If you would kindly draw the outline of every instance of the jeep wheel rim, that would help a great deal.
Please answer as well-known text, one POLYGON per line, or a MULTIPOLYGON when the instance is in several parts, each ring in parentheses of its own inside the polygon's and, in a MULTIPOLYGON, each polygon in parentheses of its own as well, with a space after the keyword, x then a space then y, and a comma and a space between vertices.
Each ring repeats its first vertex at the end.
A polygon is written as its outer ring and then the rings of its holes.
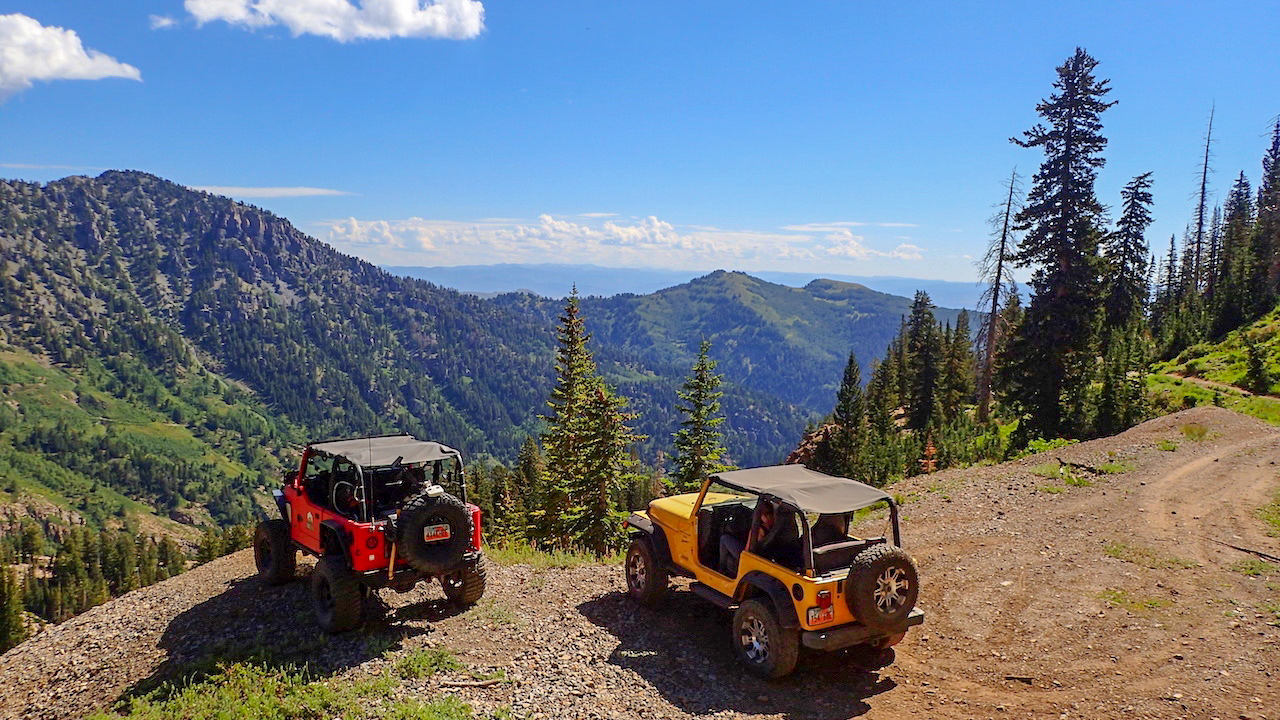
POLYGON ((886 568, 878 578, 874 596, 877 606, 881 613, 888 615, 898 610, 905 604, 909 587, 909 582, 903 569, 895 566, 886 568))
POLYGON ((638 590, 644 587, 644 584, 647 578, 647 568, 643 556, 637 552, 632 555, 628 562, 628 578, 631 588, 638 590))
POLYGON ((762 664, 767 660, 769 649, 768 644, 769 640, 767 631, 762 620, 756 617, 749 617, 741 627, 739 635, 740 644, 745 657, 754 664, 762 664))

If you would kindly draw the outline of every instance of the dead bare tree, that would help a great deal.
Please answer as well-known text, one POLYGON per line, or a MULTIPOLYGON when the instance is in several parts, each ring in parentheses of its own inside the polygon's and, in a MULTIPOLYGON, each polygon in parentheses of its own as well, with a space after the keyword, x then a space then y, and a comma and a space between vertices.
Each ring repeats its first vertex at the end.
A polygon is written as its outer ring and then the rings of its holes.
POLYGON ((978 419, 984 423, 989 417, 995 350, 1001 330, 1001 313, 1005 301, 1014 288, 1011 258, 1017 246, 1017 239, 1012 220, 1022 207, 1021 179, 1015 167, 1004 186, 1007 190, 1007 198, 996 206, 996 211, 989 220, 992 227, 992 240, 985 255, 978 263, 979 279, 985 286, 980 302, 983 307, 989 308, 986 320, 980 327, 977 340, 981 355, 978 388, 978 419))

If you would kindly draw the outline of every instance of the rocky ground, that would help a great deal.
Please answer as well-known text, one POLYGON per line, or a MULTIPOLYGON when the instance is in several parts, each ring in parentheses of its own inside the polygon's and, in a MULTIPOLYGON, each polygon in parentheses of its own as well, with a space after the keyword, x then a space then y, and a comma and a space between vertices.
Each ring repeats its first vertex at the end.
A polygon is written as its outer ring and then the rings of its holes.
POLYGON ((480 712, 509 708, 519 717, 542 718, 1050 718, 1280 718, 1280 571, 1246 563, 1252 558, 1215 540, 1280 555, 1280 541, 1255 514, 1280 491, 1280 429, 1218 408, 1197 408, 1146 423, 1126 433, 997 466, 948 471, 910 480, 893 488, 905 498, 904 544, 919 560, 926 624, 907 635, 893 666, 877 671, 863 670, 849 654, 804 655, 794 676, 770 684, 743 675, 730 653, 727 617, 678 586, 656 610, 638 609, 623 596, 620 568, 599 566, 570 569, 491 566, 489 591, 479 606, 462 613, 443 603, 437 586, 402 595, 383 590, 375 618, 362 630, 329 639, 314 630, 304 581, 269 589, 255 580, 250 554, 241 552, 94 609, 0 656, 0 717, 73 718, 183 673, 202 660, 266 651, 289 659, 312 657, 317 674, 333 679, 382 672, 401 655, 426 645, 449 647, 469 668, 402 684, 398 692, 417 695, 458 694, 480 712), (1096 468, 1074 470, 1077 485, 1041 475, 1060 460, 1096 468), (506 680, 488 687, 445 687, 499 670, 506 680), (1188 425, 1207 429, 1201 441, 1187 437, 1188 425))

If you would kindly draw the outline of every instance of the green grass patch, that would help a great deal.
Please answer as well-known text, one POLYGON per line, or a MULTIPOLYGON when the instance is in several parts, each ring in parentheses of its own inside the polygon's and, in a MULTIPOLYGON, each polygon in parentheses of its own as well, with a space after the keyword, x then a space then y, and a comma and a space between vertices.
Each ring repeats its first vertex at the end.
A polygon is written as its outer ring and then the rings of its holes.
MULTIPOLYGON (((1280 600, 1271 600, 1264 602, 1259 606, 1261 610, 1272 615, 1276 622, 1280 622, 1280 600)), ((1274 621, 1272 624, 1276 624, 1274 621)))
POLYGON ((1135 466, 1131 463, 1114 461, 1109 461, 1098 466, 1098 470, 1104 474, 1122 474, 1134 470, 1135 466))
POLYGON ((1280 493, 1277 493, 1273 502, 1258 509, 1257 516, 1268 525, 1268 535, 1275 537, 1280 537, 1280 493))
POLYGON ((483 599, 465 613, 464 617, 474 623, 494 625, 519 625, 519 618, 513 613, 511 609, 495 598, 489 597, 483 599))
POLYGON ((621 553, 600 557, 588 552, 558 550, 548 551, 540 550, 528 545, 515 543, 485 547, 485 557, 500 565, 528 565, 536 569, 567 569, 588 566, 621 564, 623 557, 621 553))
POLYGON ((402 720, 469 720, 474 717, 470 707, 456 698, 447 697, 429 702, 395 697, 396 681, 389 675, 358 679, 347 678, 317 679, 306 669, 293 666, 273 667, 250 662, 219 665, 211 674, 190 676, 173 683, 165 683, 144 695, 123 700, 113 712, 92 714, 90 720, 125 718, 132 720, 168 720, 172 718, 195 720, 289 720, 295 718, 358 720, 374 717, 402 720))
POLYGON ((1132 545, 1119 541, 1110 541, 1104 546, 1104 551, 1108 556, 1154 570, 1167 569, 1184 569, 1196 567, 1197 563, 1185 559, 1164 555, 1153 549, 1132 545))
POLYGON ((1256 577, 1269 576, 1276 573, 1277 567, 1271 563, 1258 558, 1248 558, 1232 564, 1231 569, 1236 572, 1240 573, 1249 577, 1256 577))
POLYGON ((1031 469, 1032 474, 1052 480, 1060 480, 1067 485, 1079 487, 1088 487, 1093 485, 1092 481, 1068 465, 1062 464, 1055 461, 1039 465, 1031 469))
POLYGON ((1099 599, 1103 600, 1113 607, 1120 608, 1132 613, 1139 614, 1156 610, 1169 605, 1170 601, 1158 598, 1133 596, 1123 590, 1115 589, 1108 589, 1099 595, 1099 599))
POLYGON ((1208 435, 1208 427, 1200 423, 1188 423, 1181 426, 1180 430, 1184 437, 1191 441, 1196 442, 1203 441, 1208 435))
POLYGON ((1060 494, 1066 491, 1064 487, 1053 485, 1043 485, 1036 488, 1038 491, 1049 494, 1060 494))
POLYGON ((393 673, 402 679, 418 679, 430 677, 439 672, 452 672, 462 669, 463 665, 452 652, 445 648, 433 647, 426 647, 412 651, 395 662, 393 666, 393 673))
POLYGON ((1158 445, 1158 450, 1169 452, 1173 452, 1177 450, 1178 444, 1170 439, 1162 439, 1158 445))
POLYGON ((1148 396, 1158 414, 1180 410, 1189 405, 1215 405, 1215 392, 1223 407, 1260 419, 1271 424, 1280 425, 1280 400, 1274 397, 1253 395, 1248 396, 1235 392, 1219 392, 1176 377, 1160 374, 1152 374, 1147 377, 1148 396))

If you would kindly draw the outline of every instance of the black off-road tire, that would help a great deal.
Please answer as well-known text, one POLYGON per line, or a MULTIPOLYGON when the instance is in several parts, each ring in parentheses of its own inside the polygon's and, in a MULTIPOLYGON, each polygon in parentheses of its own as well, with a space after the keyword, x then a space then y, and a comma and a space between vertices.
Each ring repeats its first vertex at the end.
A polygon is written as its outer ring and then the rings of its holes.
POLYGON ((914 607, 918 597, 918 573, 914 560, 902 549, 886 542, 867 547, 854 558, 845 591, 845 598, 851 612, 858 621, 872 629, 889 631, 901 627, 914 607))
POLYGON ((289 522, 281 519, 271 519, 259 523, 256 527, 253 546, 255 563, 259 575, 267 585, 278 585, 286 583, 294 579, 296 573, 297 553, 291 539, 289 522))
POLYGON ((783 628, 770 601, 766 599, 754 598, 743 601, 733 615, 731 641, 736 654, 752 673, 767 679, 774 679, 784 677, 793 671, 798 661, 800 645, 799 630, 783 628))
POLYGON ((627 552, 624 567, 628 595, 642 606, 653 606, 662 598, 668 587, 668 572, 657 560, 656 552, 650 539, 646 537, 637 537, 632 540, 627 552))
POLYGON ((397 541, 399 550, 414 568, 425 574, 442 575, 456 570, 471 547, 473 528, 471 514, 461 500, 446 493, 435 498, 423 493, 409 500, 401 511, 397 527, 397 541), (423 532, 425 527, 447 522, 451 536, 446 540, 429 543, 425 542, 423 532))
POLYGON ((479 601, 484 594, 486 583, 486 571, 483 557, 476 559, 475 563, 464 566, 460 571, 441 576, 440 581, 447 599, 455 605, 462 607, 469 607, 479 601))
POLYGON ((340 633, 356 627, 363 621, 363 598, 362 585, 341 556, 332 555, 320 558, 311 577, 312 601, 317 620, 322 629, 329 633, 340 633))

